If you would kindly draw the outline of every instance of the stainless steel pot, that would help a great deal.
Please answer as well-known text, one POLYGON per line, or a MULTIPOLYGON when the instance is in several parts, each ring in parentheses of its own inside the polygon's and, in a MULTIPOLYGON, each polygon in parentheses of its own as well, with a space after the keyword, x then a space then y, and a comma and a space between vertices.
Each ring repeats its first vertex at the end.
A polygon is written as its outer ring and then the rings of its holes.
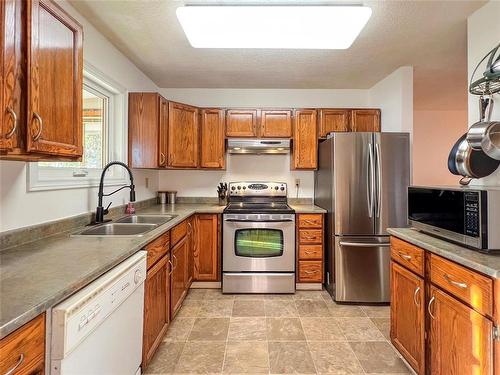
POLYGON ((494 159, 500 160, 500 122, 494 121, 488 121, 484 122, 477 122, 471 126, 467 134, 467 141, 473 150, 482 150, 485 154, 494 159))

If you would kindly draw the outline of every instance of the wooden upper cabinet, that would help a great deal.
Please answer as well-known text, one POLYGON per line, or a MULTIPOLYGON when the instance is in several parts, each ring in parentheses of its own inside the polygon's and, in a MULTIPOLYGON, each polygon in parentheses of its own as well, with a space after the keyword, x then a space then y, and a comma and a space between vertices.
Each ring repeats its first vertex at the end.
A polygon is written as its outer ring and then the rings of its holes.
POLYGON ((198 125, 198 109, 195 107, 173 102, 169 102, 168 149, 168 166, 176 168, 196 168, 198 165, 198 136, 199 132, 198 125))
POLYGON ((348 132, 350 129, 349 123, 350 119, 350 111, 346 109, 321 109, 319 112, 319 138, 325 138, 329 132, 348 132))
POLYGON ((220 228, 220 222, 217 214, 199 214, 195 216, 194 231, 195 240, 194 247, 194 275, 193 277, 195 281, 218 281, 220 273, 219 267, 220 257, 220 240, 219 236, 220 228))
POLYGON ((220 109, 203 109, 201 112, 201 138, 200 167, 205 168, 212 168, 225 169, 225 142, 224 125, 225 121, 224 116, 224 111, 220 109))
POLYGON ((493 374, 493 348, 492 335, 493 323, 482 315, 432 285, 429 292, 431 300, 428 307, 430 315, 430 338, 429 342, 430 354, 430 371, 433 375, 448 374, 493 374))
POLYGON ((295 169, 317 169, 317 160, 318 146, 317 133, 316 110, 312 109, 298 109, 300 110, 295 110, 293 122, 293 144, 292 167, 295 169))
POLYGON ((226 137, 257 137, 257 127, 258 111, 255 109, 230 109, 226 111, 226 137))
POLYGON ((261 110, 261 120, 260 135, 263 137, 275 137, 290 138, 292 135, 292 110, 261 110))
POLYGON ((424 280, 401 266, 395 262, 391 262, 391 339, 394 345, 400 352, 416 372, 420 375, 425 375, 425 295, 424 280))
POLYGON ((72 157, 81 157, 83 152, 82 88, 83 45, 83 31, 81 25, 61 9, 55 2, 48 0, 31 0, 27 8, 28 16, 28 80, 28 119, 27 150, 33 152, 72 157))
POLYGON ((351 125, 352 131, 359 132, 381 132, 381 113, 379 109, 356 109, 351 111, 351 125))

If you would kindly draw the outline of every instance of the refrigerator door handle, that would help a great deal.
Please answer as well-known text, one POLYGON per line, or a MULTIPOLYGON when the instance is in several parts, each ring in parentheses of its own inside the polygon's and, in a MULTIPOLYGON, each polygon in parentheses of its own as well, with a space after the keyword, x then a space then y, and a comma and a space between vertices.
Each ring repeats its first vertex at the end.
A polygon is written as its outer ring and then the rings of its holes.
POLYGON ((377 183, 377 196, 375 205, 376 207, 376 217, 380 217, 381 211, 382 190, 381 167, 381 156, 380 145, 377 143, 375 146, 375 156, 377 168, 377 179, 376 177, 377 183))
POLYGON ((368 215, 371 219, 374 209, 374 186, 375 184, 374 177, 373 154, 373 148, 371 143, 368 143, 368 161, 367 159, 368 167, 368 171, 369 175, 367 178, 367 195, 368 211, 368 215))
POLYGON ((390 245, 390 243, 371 243, 355 242, 341 241, 338 243, 342 246, 359 247, 389 247, 390 245))

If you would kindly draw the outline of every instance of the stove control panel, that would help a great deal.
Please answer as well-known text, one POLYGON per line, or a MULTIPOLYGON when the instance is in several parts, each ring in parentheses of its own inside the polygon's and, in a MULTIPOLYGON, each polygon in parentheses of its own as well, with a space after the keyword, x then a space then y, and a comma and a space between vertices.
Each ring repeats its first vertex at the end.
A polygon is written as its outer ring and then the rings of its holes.
POLYGON ((229 185, 229 196, 245 196, 249 197, 254 196, 274 196, 287 197, 287 184, 280 182, 231 182, 229 185))

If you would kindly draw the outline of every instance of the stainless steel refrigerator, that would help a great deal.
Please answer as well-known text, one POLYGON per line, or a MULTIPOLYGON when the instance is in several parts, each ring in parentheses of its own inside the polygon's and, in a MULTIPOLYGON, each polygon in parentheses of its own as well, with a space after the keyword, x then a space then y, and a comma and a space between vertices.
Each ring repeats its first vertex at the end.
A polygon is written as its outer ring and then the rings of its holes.
POLYGON ((319 147, 319 168, 315 173, 315 204, 327 210, 326 271, 326 288, 336 301, 351 302, 382 303, 390 301, 390 253, 388 227, 407 227, 407 188, 410 182, 410 166, 409 133, 361 133, 334 133, 333 137, 322 142, 319 147))

